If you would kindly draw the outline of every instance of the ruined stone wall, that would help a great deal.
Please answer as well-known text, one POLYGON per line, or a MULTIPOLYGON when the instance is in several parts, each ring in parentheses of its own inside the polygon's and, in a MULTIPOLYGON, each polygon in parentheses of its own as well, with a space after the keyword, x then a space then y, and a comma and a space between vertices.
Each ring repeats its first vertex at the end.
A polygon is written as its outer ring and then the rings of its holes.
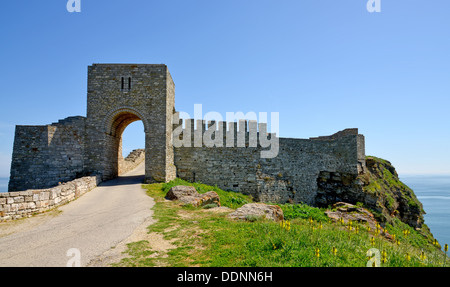
POLYGON ((145 149, 136 149, 131 152, 126 158, 119 158, 119 175, 125 174, 126 173, 134 169, 145 160, 145 149))
POLYGON ((47 189, 36 189, 17 192, 0 193, 0 221, 28 217, 34 214, 43 212, 64 204, 79 197, 97 186, 100 182, 100 177, 94 176, 87 176, 65 183, 59 185, 55 187, 47 189))
POLYGON ((9 185, 9 191, 19 191, 29 189, 35 189, 46 188, 57 185, 58 183, 72 180, 84 174, 84 167, 83 163, 84 153, 85 117, 71 117, 53 124, 44 126, 17 126, 16 128, 11 167, 11 175, 9 185))
MULTIPOLYGON (((231 190, 251 195, 255 200, 270 202, 303 202, 314 205, 318 190, 318 179, 321 172, 340 172, 357 176, 361 171, 360 166, 365 166, 364 160, 361 156, 364 152, 364 137, 358 134, 357 129, 343 131, 332 136, 312 139, 279 138, 279 154, 273 158, 261 158, 261 145, 252 148, 250 142, 251 136, 246 129, 245 147, 209 147, 187 147, 183 146, 175 148, 175 164, 177 168, 177 176, 185 180, 201 182, 207 184, 216 185, 225 190, 231 190)), ((188 124, 191 131, 182 130, 181 139, 188 133, 194 135, 197 129, 193 131, 192 124, 188 124)), ((205 132, 205 123, 196 125, 201 129, 205 132)), ((223 134, 225 142, 230 133, 225 131, 223 134)), ((191 142, 194 146, 194 140, 191 135, 191 142)), ((236 132, 234 132, 235 143, 236 145, 236 132)), ((222 128, 228 125, 222 124, 222 128)))
POLYGON ((145 136, 145 182, 166 182, 178 177, 193 181, 197 181, 248 194, 261 201, 315 203, 318 191, 318 181, 327 182, 326 175, 342 173, 348 176, 356 176, 365 169, 364 137, 355 129, 347 129, 330 136, 307 139, 279 138, 276 157, 262 157, 270 148, 261 139, 274 139, 275 135, 267 135, 266 126, 253 121, 234 123, 210 123, 208 127, 202 120, 194 130, 193 120, 187 121, 184 131, 181 123, 173 120, 175 108, 175 86, 166 64, 94 64, 88 67, 87 117, 71 117, 51 125, 41 126, 17 126, 13 152, 9 191, 47 188, 87 175, 99 175, 102 181, 114 178, 128 168, 124 166, 120 158, 122 133, 129 124, 138 120, 143 121, 145 136), (201 141, 204 137, 213 139, 213 147, 201 141), (173 136, 181 127, 182 133, 173 136), (178 145, 181 138, 186 144, 178 145))

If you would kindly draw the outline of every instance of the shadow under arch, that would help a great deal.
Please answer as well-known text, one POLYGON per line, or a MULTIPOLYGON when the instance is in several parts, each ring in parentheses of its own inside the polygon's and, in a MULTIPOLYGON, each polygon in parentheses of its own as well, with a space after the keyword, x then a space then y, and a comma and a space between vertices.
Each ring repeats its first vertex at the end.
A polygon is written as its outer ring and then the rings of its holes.
POLYGON ((127 185, 139 183, 144 183, 145 176, 143 175, 123 175, 125 176, 120 176, 111 180, 100 183, 99 186, 108 186, 127 185))

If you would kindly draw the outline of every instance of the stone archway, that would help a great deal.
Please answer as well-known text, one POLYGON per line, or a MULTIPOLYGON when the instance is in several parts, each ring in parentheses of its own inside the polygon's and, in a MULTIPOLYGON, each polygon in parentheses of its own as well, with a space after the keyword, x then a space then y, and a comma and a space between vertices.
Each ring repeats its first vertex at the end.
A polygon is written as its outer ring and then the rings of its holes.
MULTIPOLYGON (((131 107, 122 107, 112 111, 105 117, 104 124, 106 136, 104 159, 105 166, 104 173, 105 178, 116 178, 119 174, 119 162, 122 158, 122 135, 127 126, 136 121, 142 121, 144 128, 144 132, 146 136, 146 139, 150 137, 146 135, 150 132, 148 121, 139 110, 131 107)), ((146 149, 146 154, 149 158, 148 162, 150 162, 150 154, 149 149, 146 149)), ((150 171, 151 167, 146 165, 146 170, 150 171)))
POLYGON ((88 68, 88 100, 86 125, 85 166, 86 171, 102 175, 102 180, 112 179, 118 175, 118 154, 120 150, 122 133, 130 123, 139 120, 143 121, 145 132, 145 179, 146 183, 155 182, 168 182, 176 177, 172 140, 172 118, 175 102, 175 87, 166 65, 150 64, 94 64, 88 68))

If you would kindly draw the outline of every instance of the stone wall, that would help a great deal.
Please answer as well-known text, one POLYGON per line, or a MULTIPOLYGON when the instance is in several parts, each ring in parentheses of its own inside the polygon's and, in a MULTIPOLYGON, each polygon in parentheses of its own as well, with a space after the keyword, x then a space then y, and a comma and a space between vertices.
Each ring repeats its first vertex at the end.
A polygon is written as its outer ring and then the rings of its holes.
POLYGON ((47 189, 36 189, 17 192, 0 193, 0 221, 23 218, 55 208, 77 198, 96 187, 100 182, 100 177, 96 176, 87 176, 65 183, 59 185, 55 187, 47 189))
MULTIPOLYGON (((207 184, 216 185, 225 190, 231 190, 251 195, 256 200, 268 202, 304 202, 308 204, 315 204, 315 200, 318 190, 318 179, 321 172, 341 172, 357 176, 365 165, 364 160, 361 156, 364 152, 364 137, 358 134, 357 129, 343 131, 332 136, 310 139, 279 138, 279 154, 273 158, 261 158, 262 149, 259 144, 255 147, 251 147, 249 130, 246 131, 245 140, 245 147, 190 147, 181 146, 175 148, 175 164, 177 168, 177 176, 185 180, 201 182, 207 184)), ((190 132, 184 129, 181 138, 188 134, 194 135, 196 131, 192 130, 192 124, 186 125, 191 128, 190 132)), ((222 132, 224 143, 229 132, 222 132)), ((198 123, 197 127, 205 128, 205 124, 198 123)), ((194 146, 194 140, 191 135, 191 146, 194 146)), ((228 125, 222 124, 222 128, 228 125)), ((234 138, 236 144, 236 132, 234 138)))
POLYGON ((15 136, 11 167, 11 174, 8 191, 20 191, 28 189, 40 189, 54 186, 61 182, 69 181, 84 175, 84 151, 85 117, 70 117, 53 124, 42 126, 16 126, 15 136))
POLYGON ((125 174, 126 173, 134 169, 145 160, 145 149, 136 149, 131 152, 125 159, 121 158, 119 160, 119 175, 125 174))
POLYGON ((365 165, 364 136, 359 134, 357 129, 347 129, 330 136, 307 139, 279 138, 275 157, 263 157, 272 147, 267 148, 265 143, 275 140, 275 135, 266 133, 266 125, 250 121, 240 121, 236 123, 207 123, 200 121, 195 130, 193 120, 187 121, 185 129, 173 116, 175 109, 175 86, 167 66, 162 64, 94 64, 88 68, 87 117, 71 117, 47 126, 16 126, 9 191, 47 188, 88 175, 97 175, 102 181, 111 179, 131 169, 131 164, 120 159, 122 133, 129 124, 138 120, 143 121, 145 137, 145 182, 166 182, 178 177, 188 180, 201 182, 252 195, 256 200, 278 202, 302 202, 314 204, 318 194, 318 183, 327 174, 341 173, 350 176, 356 176, 364 171, 365 165), (211 138, 214 147, 210 147, 210 143, 201 142, 203 138, 211 138), (178 145, 181 139, 184 145, 178 145))

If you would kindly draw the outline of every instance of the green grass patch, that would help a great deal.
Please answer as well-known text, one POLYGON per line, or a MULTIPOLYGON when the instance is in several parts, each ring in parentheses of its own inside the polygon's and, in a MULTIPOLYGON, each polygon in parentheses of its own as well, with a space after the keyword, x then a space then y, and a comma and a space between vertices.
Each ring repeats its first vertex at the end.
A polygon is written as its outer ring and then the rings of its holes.
MULTIPOLYGON (((183 181, 177 180, 167 184, 159 184, 143 185, 147 190, 147 194, 155 199, 154 218, 158 221, 148 227, 149 232, 157 232, 163 235, 165 240, 170 240, 176 247, 163 254, 159 254, 148 248, 147 242, 139 242, 129 245, 128 258, 122 260, 118 266, 162 266, 249 267, 253 266, 276 267, 318 266, 323 267, 339 266, 352 267, 364 267, 368 261, 368 249, 375 248, 386 253, 386 259, 379 263, 384 267, 421 266, 443 266, 444 253, 428 243, 426 239, 415 230, 398 220, 395 224, 386 226, 390 234, 395 234, 400 244, 375 234, 373 230, 369 231, 367 225, 354 223, 351 230, 345 225, 331 221, 324 214, 324 210, 301 204, 286 204, 280 205, 290 223, 289 229, 279 223, 259 218, 248 221, 237 221, 228 219, 225 213, 216 213, 201 208, 187 207, 176 202, 163 199, 166 193, 175 184, 188 184, 183 181), (426 256, 425 260, 420 257, 422 250, 426 256), (411 233, 407 235, 402 232, 407 229, 411 233), (319 257, 315 256, 319 250, 319 257)), ((237 193, 222 191, 214 187, 193 183, 199 192, 216 191, 221 197, 221 203, 225 199, 229 207, 239 206, 231 198, 250 199, 237 193)), ((450 262, 447 257, 447 267, 450 262)))
POLYGON ((316 208, 302 203, 303 204, 278 204, 283 211, 284 216, 286 220, 290 220, 298 218, 301 219, 307 219, 312 218, 313 220, 323 222, 328 221, 328 217, 324 213, 323 209, 316 208))

